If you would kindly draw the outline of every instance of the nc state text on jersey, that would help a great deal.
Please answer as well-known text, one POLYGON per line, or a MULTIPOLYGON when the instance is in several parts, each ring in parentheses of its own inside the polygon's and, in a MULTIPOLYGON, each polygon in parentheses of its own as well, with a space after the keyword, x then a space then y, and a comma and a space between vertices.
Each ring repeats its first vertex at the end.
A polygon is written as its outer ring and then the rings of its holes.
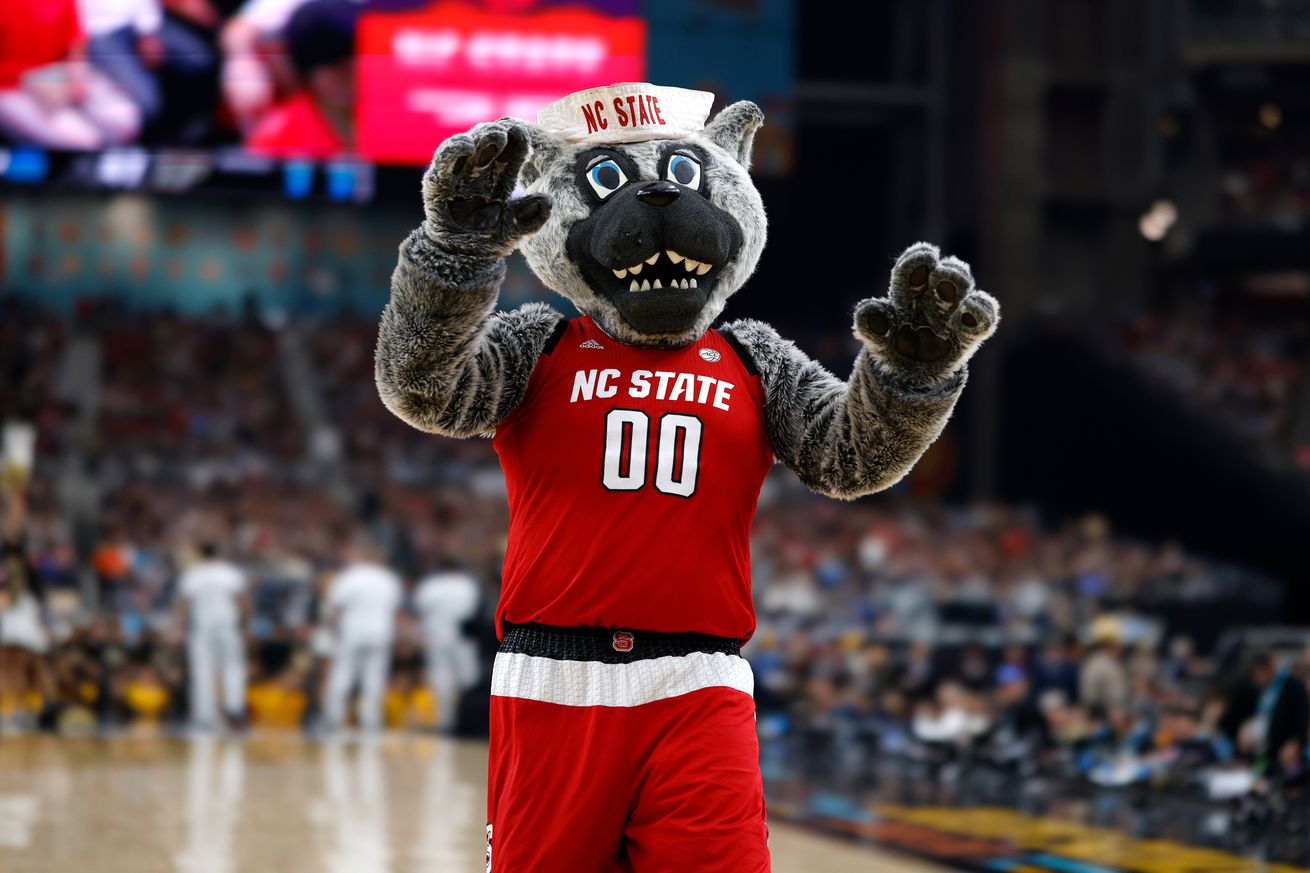
POLYGON ((583 369, 575 372, 570 403, 613 398, 623 391, 630 398, 652 398, 657 400, 680 401, 711 406, 727 412, 735 385, 706 375, 668 371, 635 370, 625 380, 620 369, 583 369))

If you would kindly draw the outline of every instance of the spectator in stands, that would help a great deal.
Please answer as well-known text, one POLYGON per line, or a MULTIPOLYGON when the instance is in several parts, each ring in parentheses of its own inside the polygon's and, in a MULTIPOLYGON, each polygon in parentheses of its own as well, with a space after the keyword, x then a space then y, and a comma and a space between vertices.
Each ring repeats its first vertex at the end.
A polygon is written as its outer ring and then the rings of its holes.
POLYGON ((245 144, 253 151, 274 156, 330 157, 350 151, 354 142, 353 120, 355 65, 354 30, 360 6, 351 0, 308 0, 291 15, 286 25, 284 36, 297 79, 297 87, 284 101, 272 108, 253 126, 245 144))
POLYGON ((160 0, 79 0, 82 23, 87 36, 87 55, 92 64, 102 71, 130 97, 140 111, 146 126, 157 122, 165 112, 165 76, 177 78, 177 93, 186 95, 185 105, 189 116, 197 111, 196 89, 215 68, 215 58, 212 49, 188 28, 166 16, 160 0))
POLYGON ((1122 659, 1123 655, 1122 630, 1117 619, 1109 616, 1101 616, 1094 621, 1091 629, 1093 649, 1080 668, 1078 701, 1087 709, 1108 712, 1124 711, 1128 705, 1130 689, 1128 673, 1122 659))
POLYGON ((141 113, 123 91, 102 72, 86 62, 86 39, 74 0, 42 0, 38 2, 6 2, 0 10, 0 133, 19 143, 66 150, 90 151, 135 140, 142 126, 141 113))
POLYGON ((1033 675, 1033 694, 1039 697, 1049 691, 1058 691, 1069 701, 1076 700, 1078 695, 1079 667, 1071 652, 1074 644, 1071 640, 1061 639, 1052 639, 1043 644, 1032 669, 1033 675))
POLYGON ((222 27, 219 40, 223 55, 222 88, 225 101, 243 131, 249 131, 274 103, 279 90, 287 90, 293 80, 292 70, 285 63, 285 45, 282 40, 282 33, 291 17, 308 0, 246 0, 222 27))
POLYGON ((1305 765, 1307 744, 1310 740, 1310 696, 1304 683, 1295 676, 1292 662, 1278 664, 1268 652, 1258 652, 1249 659, 1245 678, 1234 685, 1228 700, 1228 707, 1221 720, 1221 728, 1237 746, 1256 761, 1257 769, 1277 773, 1290 767, 1298 770, 1305 765))
POLYGON ((998 672, 996 699, 998 709, 992 742, 996 753, 1004 760, 1019 760, 1046 748, 1051 744, 1050 725, 1034 701, 1030 682, 1021 670, 1004 665, 998 672))

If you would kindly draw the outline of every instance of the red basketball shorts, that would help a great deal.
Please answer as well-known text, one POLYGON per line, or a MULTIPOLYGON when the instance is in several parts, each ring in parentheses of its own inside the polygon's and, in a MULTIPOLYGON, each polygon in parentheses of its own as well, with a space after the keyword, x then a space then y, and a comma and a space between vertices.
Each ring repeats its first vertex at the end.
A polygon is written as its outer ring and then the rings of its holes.
POLYGON ((766 873, 770 870, 764 800, 759 768, 751 670, 732 642, 714 638, 520 626, 508 628, 493 670, 487 836, 489 873, 766 873))

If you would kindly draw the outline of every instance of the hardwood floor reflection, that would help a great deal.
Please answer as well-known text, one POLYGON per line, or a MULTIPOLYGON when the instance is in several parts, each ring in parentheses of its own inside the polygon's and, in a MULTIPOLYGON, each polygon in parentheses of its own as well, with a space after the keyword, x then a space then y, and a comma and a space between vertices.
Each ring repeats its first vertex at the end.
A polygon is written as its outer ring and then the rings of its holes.
MULTIPOLYGON (((236 741, 205 737, 183 740, 148 737, 86 738, 0 737, 0 871, 7 873, 156 873, 423 873, 483 870, 486 750, 483 744, 409 735, 391 735, 359 742, 312 742, 295 735, 259 735, 236 741)), ((931 868, 774 824, 772 838, 776 873, 865 873, 872 869, 907 873, 931 868)))

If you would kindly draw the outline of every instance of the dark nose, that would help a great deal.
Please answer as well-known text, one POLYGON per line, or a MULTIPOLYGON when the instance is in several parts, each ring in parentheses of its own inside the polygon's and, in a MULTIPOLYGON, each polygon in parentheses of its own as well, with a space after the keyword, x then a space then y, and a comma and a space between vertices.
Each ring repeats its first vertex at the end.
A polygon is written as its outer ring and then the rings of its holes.
POLYGON ((659 180, 645 183, 638 187, 635 193, 640 202, 655 206, 662 207, 671 204, 678 198, 680 191, 679 186, 667 180, 659 180))

